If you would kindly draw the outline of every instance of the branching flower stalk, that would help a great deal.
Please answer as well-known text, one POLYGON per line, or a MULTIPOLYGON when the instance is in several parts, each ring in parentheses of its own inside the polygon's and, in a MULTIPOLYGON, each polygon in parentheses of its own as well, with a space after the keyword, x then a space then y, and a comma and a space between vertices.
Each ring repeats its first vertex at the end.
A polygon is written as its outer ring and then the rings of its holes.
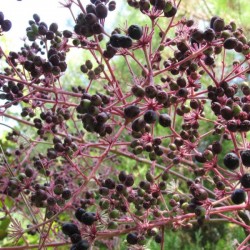
MULTIPOLYGON (((75 26, 65 31, 55 23, 47 24, 35 13, 26 30, 27 39, 19 51, 0 47, 0 53, 3 63, 0 69, 0 113, 4 120, 0 124, 11 128, 2 144, 0 172, 1 218, 11 221, 2 244, 12 241, 13 246, 1 249, 42 249, 49 247, 70 246, 72 250, 89 249, 101 243, 110 248, 125 235, 128 246, 132 249, 142 249, 147 246, 148 238, 153 238, 161 250, 165 248, 166 238, 169 230, 178 231, 204 226, 215 221, 232 223, 245 229, 246 239, 236 246, 240 249, 246 248, 249 238, 250 220, 248 216, 250 179, 250 145, 248 141, 250 126, 250 87, 247 81, 249 70, 250 47, 244 31, 233 22, 228 22, 217 16, 211 17, 208 27, 202 30, 197 27, 194 20, 186 16, 181 18, 181 1, 163 0, 128 0, 124 7, 133 8, 141 15, 147 18, 148 22, 137 24, 133 18, 109 33, 107 18, 116 8, 116 1, 92 0, 88 3, 70 0, 59 4, 68 9, 75 26), (82 52, 81 62, 73 61, 76 72, 70 72, 68 56, 73 51, 82 52), (72 75, 81 76, 81 84, 77 85, 72 75), (18 124, 13 128, 7 124, 11 120, 18 124), (31 245, 31 238, 37 239, 37 244, 31 245), (18 246, 21 237, 26 246, 18 246), (228 56, 238 58, 229 61, 228 56)), ((4 36, 11 31, 11 22, 0 12, 0 31, 4 36)))

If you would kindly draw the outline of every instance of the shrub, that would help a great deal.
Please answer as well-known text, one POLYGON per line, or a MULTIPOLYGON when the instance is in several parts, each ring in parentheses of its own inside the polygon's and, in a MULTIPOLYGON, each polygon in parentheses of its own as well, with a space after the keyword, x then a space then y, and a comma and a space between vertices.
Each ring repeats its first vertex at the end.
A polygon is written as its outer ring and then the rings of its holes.
MULTIPOLYGON (((115 237, 129 245, 144 246, 153 239, 163 250, 167 230, 180 231, 215 222, 227 221, 249 230, 249 218, 244 211, 249 209, 248 188, 249 146, 247 133, 250 129, 250 88, 245 80, 249 71, 250 45, 242 29, 233 22, 228 23, 222 18, 215 16, 211 18, 209 27, 204 30, 199 29, 193 20, 178 16, 179 6, 172 1, 160 0, 128 0, 126 4, 151 21, 151 25, 140 25, 133 19, 121 29, 115 29, 109 33, 105 19, 116 7, 115 1, 105 1, 93 0, 84 7, 80 1, 68 1, 62 5, 72 11, 73 6, 79 8, 71 30, 61 30, 57 23, 47 24, 35 13, 26 30, 28 42, 17 51, 6 52, 0 47, 1 60, 7 64, 0 74, 1 115, 18 123, 6 137, 7 143, 2 147, 1 177, 1 212, 6 226, 2 238, 10 237, 14 249, 15 244, 21 245, 35 243, 36 248, 70 246, 72 250, 85 249, 102 244, 113 246, 115 237), (85 51, 81 62, 73 61, 84 81, 78 86, 73 82, 62 83, 64 76, 70 75, 67 58, 71 50, 85 51), (227 60, 228 56, 238 60, 227 60), (20 106, 21 112, 14 108, 20 106), (125 68, 120 64, 125 61, 125 68)), ((0 12, 1 33, 11 32, 11 22, 0 12)), ((242 250, 250 238, 248 234, 246 239, 237 245, 242 250)))

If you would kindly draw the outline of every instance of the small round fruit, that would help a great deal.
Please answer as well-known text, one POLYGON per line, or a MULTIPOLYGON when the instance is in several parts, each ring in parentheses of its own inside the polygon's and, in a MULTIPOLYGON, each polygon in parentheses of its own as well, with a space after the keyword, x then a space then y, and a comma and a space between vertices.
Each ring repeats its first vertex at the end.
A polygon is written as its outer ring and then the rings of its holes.
POLYGON ((123 34, 120 38, 119 43, 120 47, 125 48, 127 49, 131 47, 133 42, 132 43, 132 39, 128 36, 123 36, 123 34))
POLYGON ((229 153, 225 155, 224 160, 224 164, 228 169, 233 170, 237 169, 239 165, 239 160, 238 156, 234 153, 229 153))
POLYGON ((129 233, 127 236, 127 242, 132 245, 133 245, 137 244, 138 240, 138 238, 137 234, 133 233, 129 233))
POLYGON ((72 223, 66 223, 62 225, 62 231, 64 234, 69 236, 75 234, 80 234, 78 227, 74 224, 72 223))
POLYGON ((82 239, 80 234, 72 234, 70 237, 72 244, 76 244, 77 243, 82 239))
POLYGON ((137 119, 133 121, 132 126, 132 130, 138 132, 140 132, 146 125, 146 123, 143 118, 137 118, 137 119))
POLYGON ((108 14, 108 10, 106 6, 103 4, 101 3, 97 5, 95 10, 96 12, 96 16, 101 19, 102 19, 106 18, 108 14))
POLYGON ((156 243, 159 243, 159 245, 162 241, 162 236, 159 234, 157 234, 154 239, 156 243))
POLYGON ((95 222, 96 218, 95 213, 89 212, 84 213, 81 217, 81 222, 85 224, 86 225, 91 225, 95 222))
POLYGON ((125 171, 121 171, 118 176, 118 177, 121 182, 125 182, 125 181, 127 177, 127 175, 125 171))
POLYGON ((225 23, 224 20, 218 17, 213 23, 213 28, 215 32, 219 32, 223 31, 225 27, 225 23))
POLYGON ((74 250, 88 250, 89 248, 89 244, 86 240, 82 240, 80 241, 75 245, 73 246, 75 246, 74 250))
POLYGON ((214 154, 218 154, 221 153, 222 149, 222 146, 220 142, 216 141, 214 143, 213 141, 212 147, 212 151, 214 154))
POLYGON ((4 20, 4 16, 3 12, 0 11, 0 26, 4 20))
POLYGON ((87 211, 83 210, 85 209, 79 208, 75 211, 75 216, 79 222, 80 220, 81 222, 81 219, 82 215, 87 211))
POLYGON ((171 125, 171 117, 167 114, 160 114, 159 119, 159 124, 164 127, 170 127, 171 125))
POLYGON ((142 37, 143 33, 142 28, 140 26, 136 25, 131 25, 128 29, 128 34, 131 38, 135 40, 139 40, 142 37))
POLYGON ((246 198, 246 194, 244 190, 242 189, 235 189, 233 193, 231 195, 231 199, 234 204, 240 204, 244 202, 246 198))
POLYGON ((121 37, 123 35, 117 34, 113 34, 110 38, 110 43, 113 47, 118 48, 120 47, 120 43, 121 37))
POLYGON ((64 189, 62 193, 62 198, 66 200, 70 199, 72 194, 70 190, 68 189, 64 189))
POLYGON ((129 176, 128 174, 124 183, 126 187, 129 187, 133 186, 134 182, 134 177, 130 174, 129 176))
POLYGON ((240 181, 243 187, 246 188, 250 188, 250 174, 246 173, 248 174, 244 174, 241 178, 240 181))
POLYGON ((12 25, 11 21, 6 19, 6 20, 3 21, 1 25, 3 31, 6 32, 10 30, 12 26, 12 25))
POLYGON ((132 92, 136 97, 143 98, 145 94, 145 90, 140 86, 138 85, 134 85, 131 90, 132 92))
POLYGON ((250 167, 250 150, 245 150, 241 152, 241 158, 242 162, 245 167, 250 167))
POLYGON ((150 124, 154 123, 157 119, 157 113, 153 110, 149 110, 145 112, 144 117, 144 121, 149 124, 150 124))
POLYGON ((227 38, 224 42, 224 48, 229 50, 234 49, 237 45, 237 39, 233 37, 229 37, 231 38, 227 38))
POLYGON ((131 106, 127 106, 124 110, 124 114, 126 118, 135 118, 138 114, 139 116, 140 111, 139 107, 138 107, 134 105, 129 105, 131 106))

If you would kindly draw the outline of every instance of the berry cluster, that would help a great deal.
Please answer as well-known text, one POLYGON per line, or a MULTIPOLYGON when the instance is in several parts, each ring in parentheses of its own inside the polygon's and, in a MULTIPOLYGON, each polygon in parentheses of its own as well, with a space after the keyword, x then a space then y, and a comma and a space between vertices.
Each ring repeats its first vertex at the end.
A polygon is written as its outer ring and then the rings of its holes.
MULTIPOLYGON (((123 27, 119 24, 110 32, 107 27, 107 15, 116 8, 116 1, 92 0, 84 5, 79 1, 67 1, 61 4, 70 10, 74 20, 73 27, 62 31, 55 21, 48 25, 35 13, 26 30, 27 40, 18 53, 11 50, 7 53, 0 48, 6 66, 0 74, 0 99, 5 100, 1 107, 1 116, 19 123, 3 140, 0 169, 0 193, 3 197, 2 202, 12 200, 2 206, 1 210, 11 222, 10 236, 17 242, 22 236, 29 243, 24 234, 40 235, 39 248, 56 247, 72 243, 71 250, 88 249, 103 244, 112 249, 118 237, 124 235, 130 249, 140 249, 151 240, 164 246, 164 231, 167 226, 174 231, 189 229, 196 225, 200 227, 222 218, 239 225, 249 231, 249 221, 245 212, 249 208, 250 168, 250 151, 247 139, 250 128, 250 87, 246 80, 249 73, 250 43, 243 31, 232 21, 227 24, 223 18, 213 15, 205 29, 198 28, 194 19, 175 18, 179 13, 179 4, 171 0, 127 0, 128 4, 150 21, 151 26, 128 20, 123 27), (69 67, 67 55, 73 50, 84 51, 84 57, 74 62, 74 67, 69 67), (21 218, 28 222, 23 230, 15 218, 21 218), (76 72, 69 74, 69 70, 75 68, 76 72), (19 106, 13 112, 9 107, 19 106), (238 60, 231 59, 234 53, 238 60), (80 76, 79 81, 71 76, 80 76), (78 8, 78 12, 74 14, 74 7, 78 8)), ((7 31, 11 26, 0 11, 0 31, 7 31)), ((5 124, 10 130, 12 125, 5 124)))
POLYGON ((108 112, 101 111, 110 101, 109 97, 106 96, 99 93, 92 95, 91 95, 87 93, 83 93, 81 102, 77 107, 76 109, 79 114, 78 116, 82 121, 84 128, 89 132, 95 132, 101 135, 101 136, 105 136, 107 134, 111 134, 113 130, 111 126, 105 123, 109 120, 110 116, 108 112))

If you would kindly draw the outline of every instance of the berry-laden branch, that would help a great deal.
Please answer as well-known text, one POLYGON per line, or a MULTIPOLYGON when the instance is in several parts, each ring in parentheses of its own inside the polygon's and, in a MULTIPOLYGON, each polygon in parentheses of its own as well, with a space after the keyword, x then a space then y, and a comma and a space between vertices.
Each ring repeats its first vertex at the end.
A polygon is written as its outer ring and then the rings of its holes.
MULTIPOLYGON (((222 18, 214 15, 209 21, 209 27, 200 30, 194 21, 186 16, 181 18, 181 1, 163 0, 128 0, 124 8, 133 9, 144 19, 138 20, 133 18, 125 20, 110 32, 108 17, 116 8, 116 1, 93 0, 89 2, 66 0, 60 5, 67 8, 74 24, 72 28, 64 30, 55 22, 48 24, 35 13, 26 30, 26 41, 18 51, 0 47, 1 68, 0 77, 0 113, 3 120, 0 124, 12 129, 3 136, 0 169, 1 218, 7 226, 3 230, 1 249, 38 249, 71 245, 72 250, 90 249, 104 243, 110 250, 125 235, 128 248, 141 249, 154 239, 160 249, 165 249, 169 230, 186 233, 187 229, 203 229, 212 222, 228 222, 244 229, 245 233, 249 234, 250 219, 248 215, 250 191, 250 145, 248 141, 250 126, 250 87, 246 80, 249 72, 250 44, 243 31, 232 21, 228 23, 222 18), (73 50, 84 53, 80 60, 67 60, 73 50)), ((12 23, 0 12, 0 33, 5 36, 11 31, 12 23)), ((236 248, 241 249, 247 246, 249 235, 236 248)))

